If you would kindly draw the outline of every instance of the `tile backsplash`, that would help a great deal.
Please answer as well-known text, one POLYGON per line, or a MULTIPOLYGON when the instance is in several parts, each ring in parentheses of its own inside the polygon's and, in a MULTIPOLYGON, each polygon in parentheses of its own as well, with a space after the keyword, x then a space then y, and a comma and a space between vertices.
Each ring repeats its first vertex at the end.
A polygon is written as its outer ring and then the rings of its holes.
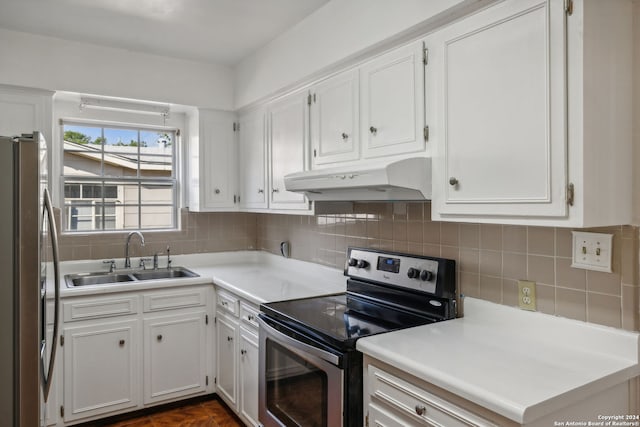
MULTIPOLYGON (((624 225, 590 230, 613 234, 613 274, 570 268, 572 247, 571 230, 562 228, 439 222, 430 220, 430 203, 397 203, 355 203, 353 213, 311 216, 243 213, 191 213, 184 209, 181 213, 182 231, 145 233, 146 246, 142 249, 136 239, 131 244, 131 255, 135 258, 165 251, 168 243, 173 254, 178 254, 260 249, 280 255, 280 241, 290 241, 292 258, 343 268, 348 246, 359 246, 449 258, 457 261, 458 282, 462 292, 467 295, 511 306, 517 306, 517 280, 524 279, 537 282, 537 309, 542 312, 630 330, 640 330, 640 289, 638 285, 639 227, 624 225)), ((60 241, 61 258, 65 260, 123 258, 126 233, 62 235, 60 241)))
POLYGON ((307 216, 261 214, 257 216, 257 247, 279 255, 279 243, 284 240, 290 241, 292 258, 343 268, 347 246, 356 246, 385 249, 448 258, 456 260, 460 287, 465 295, 513 306, 517 306, 517 282, 520 278, 537 282, 537 309, 542 312, 630 330, 640 330, 638 274, 638 227, 624 225, 589 230, 614 234, 613 274, 570 268, 572 247, 571 230, 562 228, 439 222, 430 220, 430 203, 413 203, 355 203, 354 213, 346 214, 307 216))

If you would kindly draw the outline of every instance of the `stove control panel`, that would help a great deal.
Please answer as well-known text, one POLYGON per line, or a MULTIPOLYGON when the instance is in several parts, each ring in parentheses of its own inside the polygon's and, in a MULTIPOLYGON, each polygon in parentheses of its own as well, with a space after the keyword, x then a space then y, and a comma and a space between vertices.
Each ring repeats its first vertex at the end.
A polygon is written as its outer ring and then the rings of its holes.
POLYGON ((438 259, 429 259, 428 257, 414 256, 407 254, 388 253, 372 250, 351 248, 349 252, 349 256, 346 263, 345 274, 353 278, 369 281, 373 281, 387 284, 431 293, 435 293, 438 275, 439 263, 438 259))

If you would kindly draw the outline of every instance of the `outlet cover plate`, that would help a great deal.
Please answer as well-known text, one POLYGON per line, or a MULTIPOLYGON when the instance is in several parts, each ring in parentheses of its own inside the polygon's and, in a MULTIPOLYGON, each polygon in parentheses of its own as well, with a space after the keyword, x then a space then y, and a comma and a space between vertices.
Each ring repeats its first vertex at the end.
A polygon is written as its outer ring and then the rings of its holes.
POLYGON ((523 280, 518 280, 518 303, 520 308, 525 310, 536 311, 536 282, 523 280))
POLYGON ((572 267, 604 272, 612 273, 612 234, 572 231, 573 237, 572 267))

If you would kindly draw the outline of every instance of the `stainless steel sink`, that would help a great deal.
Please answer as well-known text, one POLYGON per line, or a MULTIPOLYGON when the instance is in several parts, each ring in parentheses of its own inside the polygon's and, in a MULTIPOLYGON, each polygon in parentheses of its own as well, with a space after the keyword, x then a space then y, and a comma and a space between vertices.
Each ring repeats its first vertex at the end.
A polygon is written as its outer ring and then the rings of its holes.
POLYGON ((102 272, 71 274, 65 275, 65 280, 68 287, 76 287, 94 285, 106 285, 130 282, 139 281, 186 278, 199 277, 199 275, 183 267, 174 267, 152 270, 138 270, 117 272, 113 273, 102 272))
POLYGON ((199 277, 197 274, 187 269, 179 267, 168 269, 148 270, 137 272, 132 274, 136 279, 141 280, 151 280, 173 278, 199 277))

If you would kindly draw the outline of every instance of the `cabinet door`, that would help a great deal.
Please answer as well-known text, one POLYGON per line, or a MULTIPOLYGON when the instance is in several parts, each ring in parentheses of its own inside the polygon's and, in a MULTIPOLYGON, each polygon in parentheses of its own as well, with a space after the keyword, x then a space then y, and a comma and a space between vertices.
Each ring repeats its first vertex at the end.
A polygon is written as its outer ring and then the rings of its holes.
POLYGON ((307 94, 298 92, 281 99, 271 104, 269 108, 270 152, 270 177, 271 183, 270 208, 279 209, 308 209, 308 204, 304 195, 286 191, 284 185, 284 176, 291 173, 299 172, 306 169, 306 154, 308 121, 307 94))
POLYGON ((0 85, 0 116, 2 119, 0 122, 0 135, 7 136, 19 135, 23 133, 29 133, 36 130, 42 132, 49 144, 51 144, 52 130, 52 100, 53 92, 36 89, 0 85))
POLYGON ((260 110, 246 114, 239 118, 239 160, 240 182, 240 206, 244 208, 267 208, 268 201, 266 196, 267 192, 266 167, 267 154, 266 149, 266 139, 265 112, 260 110))
POLYGON ((140 366, 141 356, 138 345, 139 338, 138 329, 138 321, 132 320, 86 326, 64 328, 64 420, 66 422, 136 407, 139 403, 140 366))
POLYGON ((425 151, 425 139, 423 129, 425 124, 424 109, 424 72, 422 43, 415 43, 394 50, 363 65, 360 70, 361 74, 362 110, 361 132, 363 144, 363 158, 370 158, 425 151))
POLYGON ((258 426, 258 369, 259 357, 258 336, 241 326, 240 331, 240 342, 239 346, 240 350, 239 380, 240 390, 239 412, 244 421, 253 426, 258 426))
POLYGON ((201 177, 200 182, 200 193, 202 210, 214 210, 218 209, 231 210, 237 208, 237 157, 234 128, 234 114, 226 112, 207 110, 200 110, 200 131, 199 140, 201 153, 200 166, 201 177))
MULTIPOLYGON (((61 372, 59 368, 61 363, 61 349, 59 349, 58 357, 55 364, 53 373, 52 382, 47 402, 41 402, 44 406, 44 424, 42 425, 49 426, 56 425, 58 421, 59 406, 58 395, 58 384, 62 384, 62 380, 60 377, 61 372)), ((53 325, 47 326, 47 343, 52 343, 53 333, 53 325)), ((45 363, 44 370, 48 369, 49 361, 48 359, 45 363)), ((49 313, 48 309, 47 313, 49 313)))
POLYGON ((311 145, 313 149, 313 166, 359 159, 359 101, 358 70, 349 70, 322 82, 312 88, 312 102, 310 107, 311 121, 311 145))
POLYGON ((237 410, 237 336, 238 323, 218 315, 216 324, 217 340, 216 351, 217 349, 217 392, 226 402, 232 409, 237 410))
POLYGON ((436 218, 446 214, 520 216, 563 216, 567 214, 566 197, 566 76, 565 16, 562 0, 507 0, 452 25, 428 37, 425 41, 429 51, 429 64, 426 69, 428 85, 427 100, 432 103, 428 114, 434 118, 430 136, 437 142, 433 156, 433 213, 436 218))
POLYGON ((144 403, 149 404, 204 392, 206 388, 206 337, 205 312, 198 312, 175 316, 168 316, 148 319, 144 320, 144 403))

